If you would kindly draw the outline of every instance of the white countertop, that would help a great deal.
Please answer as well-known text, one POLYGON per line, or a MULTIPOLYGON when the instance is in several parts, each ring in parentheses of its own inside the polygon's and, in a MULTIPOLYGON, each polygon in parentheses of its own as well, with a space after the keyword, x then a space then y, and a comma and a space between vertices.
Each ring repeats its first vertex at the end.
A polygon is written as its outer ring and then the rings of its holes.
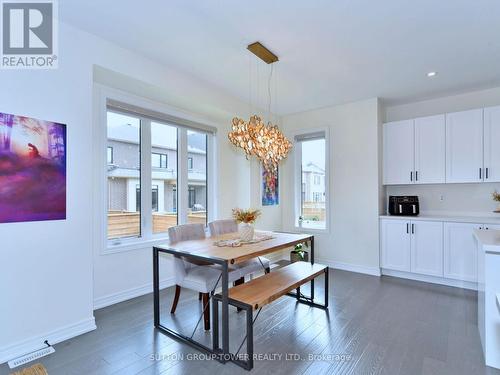
POLYGON ((500 254, 500 230, 487 230, 489 231, 475 229, 473 232, 475 237, 482 246, 483 250, 488 253, 500 254))
POLYGON ((411 220, 416 221, 416 220, 429 221, 442 221, 449 222, 468 223, 487 224, 500 225, 500 216, 487 216, 483 217, 479 216, 467 216, 463 215, 443 214, 424 214, 424 213, 417 216, 407 216, 385 215, 380 215, 381 220, 382 219, 407 220, 411 220))

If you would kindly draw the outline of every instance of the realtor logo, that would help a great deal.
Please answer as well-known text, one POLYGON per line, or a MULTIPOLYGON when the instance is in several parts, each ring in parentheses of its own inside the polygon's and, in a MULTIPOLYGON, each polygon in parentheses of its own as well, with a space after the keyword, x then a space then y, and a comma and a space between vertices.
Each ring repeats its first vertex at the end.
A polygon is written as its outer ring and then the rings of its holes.
POLYGON ((52 0, 33 0, 30 2, 26 2, 18 0, 2 0, 1 7, 2 32, 1 67, 5 69, 49 69, 57 67, 57 4, 52 0))

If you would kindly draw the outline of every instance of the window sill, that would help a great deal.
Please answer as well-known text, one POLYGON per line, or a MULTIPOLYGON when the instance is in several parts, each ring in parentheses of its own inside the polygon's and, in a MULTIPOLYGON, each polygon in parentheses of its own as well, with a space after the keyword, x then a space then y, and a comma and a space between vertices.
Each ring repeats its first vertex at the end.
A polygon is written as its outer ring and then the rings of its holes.
POLYGON ((294 226, 294 228, 297 232, 302 233, 321 234, 328 234, 330 233, 329 228, 322 229, 314 228, 310 228, 304 227, 294 226))
POLYGON ((118 253, 139 250, 151 247, 159 244, 163 244, 169 241, 168 237, 162 237, 158 238, 155 238, 147 240, 143 240, 139 239, 137 240, 129 241, 119 244, 113 245, 108 243, 107 248, 101 251, 101 255, 105 255, 118 253))

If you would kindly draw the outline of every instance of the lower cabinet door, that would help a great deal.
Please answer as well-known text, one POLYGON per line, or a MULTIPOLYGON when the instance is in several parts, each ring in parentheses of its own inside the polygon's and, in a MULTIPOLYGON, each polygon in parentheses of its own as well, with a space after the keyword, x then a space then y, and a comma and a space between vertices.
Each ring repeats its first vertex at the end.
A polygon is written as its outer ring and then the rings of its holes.
POLYGON ((416 221, 411 223, 411 272, 427 275, 443 277, 443 222, 421 221, 416 221))
POLYGON ((473 235, 473 230, 482 227, 478 224, 462 223, 444 223, 444 277, 459 280, 473 282, 477 282, 477 247, 473 235))
POLYGON ((411 268, 410 265, 410 223, 406 220, 395 220, 389 219, 381 221, 382 231, 381 241, 382 243, 381 250, 382 254, 382 268, 409 272, 411 268))

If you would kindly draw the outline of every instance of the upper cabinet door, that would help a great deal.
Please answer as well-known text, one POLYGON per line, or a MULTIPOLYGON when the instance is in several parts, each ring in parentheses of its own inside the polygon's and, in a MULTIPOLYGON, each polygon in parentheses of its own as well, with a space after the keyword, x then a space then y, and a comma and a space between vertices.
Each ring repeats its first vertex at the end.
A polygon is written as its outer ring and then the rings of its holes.
POLYGON ((484 181, 489 182, 500 182, 500 106, 496 107, 492 107, 484 109, 484 181))
POLYGON ((413 120, 407 120, 405 121, 391 122, 383 125, 383 146, 384 178, 384 184, 408 184, 413 183, 414 177, 414 124, 413 120))
POLYGON ((419 184, 438 183, 445 183, 445 164, 446 146, 445 137, 446 133, 445 124, 445 115, 440 115, 414 119, 415 133, 415 165, 414 182, 419 184))
POLYGON ((484 175, 483 164, 483 109, 446 114, 446 182, 450 183, 471 182, 478 182, 482 181, 484 175))

